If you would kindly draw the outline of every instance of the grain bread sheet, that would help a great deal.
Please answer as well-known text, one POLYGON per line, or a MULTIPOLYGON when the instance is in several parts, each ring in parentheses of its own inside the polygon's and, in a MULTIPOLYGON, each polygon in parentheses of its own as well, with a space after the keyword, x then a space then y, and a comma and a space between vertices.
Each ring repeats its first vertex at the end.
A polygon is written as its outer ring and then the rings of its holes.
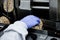
POLYGON ((9 19, 4 16, 1 16, 0 19, 0 23, 6 24, 10 24, 10 21, 8 20, 9 19))
POLYGON ((3 9, 7 12, 9 12, 13 11, 14 7, 14 0, 4 0, 3 7, 3 9))
POLYGON ((40 24, 34 27, 32 27, 34 28, 32 29, 43 30, 43 24, 42 20, 40 20, 40 24))

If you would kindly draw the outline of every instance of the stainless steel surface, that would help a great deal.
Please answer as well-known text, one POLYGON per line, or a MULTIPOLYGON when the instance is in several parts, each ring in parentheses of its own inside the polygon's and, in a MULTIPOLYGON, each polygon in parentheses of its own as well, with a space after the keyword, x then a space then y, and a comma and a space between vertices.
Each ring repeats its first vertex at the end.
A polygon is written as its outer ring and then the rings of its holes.
POLYGON ((49 0, 32 0, 35 2, 49 2, 49 0))
POLYGON ((19 8, 22 9, 27 10, 31 10, 30 5, 30 0, 20 0, 20 4, 19 8))
POLYGON ((54 39, 60 40, 60 38, 49 36, 48 36, 46 40, 51 40, 52 38, 56 38, 54 39))
POLYGON ((40 31, 36 30, 27 36, 27 40, 46 40, 47 36, 48 38, 47 31, 45 30, 38 30, 40 31))
POLYGON ((50 13, 49 11, 50 16, 50 20, 51 20, 56 22, 55 26, 56 24, 56 29, 59 30, 60 30, 60 0, 50 0, 50 13))
POLYGON ((50 16, 51 20, 56 21, 60 21, 60 0, 50 0, 50 16))
POLYGON ((39 6, 32 6, 32 8, 39 9, 49 9, 49 7, 39 6))

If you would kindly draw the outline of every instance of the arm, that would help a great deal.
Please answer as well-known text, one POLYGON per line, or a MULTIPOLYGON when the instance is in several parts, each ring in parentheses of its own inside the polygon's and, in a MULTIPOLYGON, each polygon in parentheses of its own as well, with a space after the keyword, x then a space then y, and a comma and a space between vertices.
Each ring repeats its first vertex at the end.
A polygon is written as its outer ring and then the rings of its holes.
POLYGON ((26 24, 22 22, 18 21, 15 22, 15 23, 8 26, 8 28, 4 30, 4 34, 2 35, 0 40, 12 40, 13 39, 13 40, 17 40, 17 39, 20 40, 21 37, 23 38, 21 40, 23 39, 23 40, 25 40, 25 38, 28 33, 27 29, 25 28, 26 27, 26 24), (20 36, 19 34, 21 34, 20 36), (13 31, 13 30, 15 30, 13 31), (18 34, 18 33, 20 33, 18 34), (15 31, 15 32, 14 32, 15 31))
POLYGON ((1 40, 3 39, 4 37, 7 36, 4 40, 6 39, 7 40, 8 39, 9 40, 13 39, 16 40, 16 38, 18 38, 18 40, 21 40, 19 39, 19 36, 21 37, 22 36, 22 39, 25 40, 25 38, 28 33, 27 29, 32 28, 34 26, 40 23, 40 19, 39 18, 32 15, 30 15, 23 18, 23 19, 20 20, 20 21, 16 21, 14 24, 12 24, 10 26, 8 26, 8 28, 6 30, 4 30, 4 35, 1 37, 1 40), (13 33, 11 31, 14 31, 22 35, 21 36, 19 35, 19 36, 16 36, 17 34, 15 35, 15 33, 13 33), (7 33, 7 32, 9 32, 7 33), (11 37, 11 36, 13 36, 11 37), (5 35, 5 36, 4 35, 5 35), (16 36, 16 37, 15 36, 16 36), (9 38, 8 38, 9 37, 9 38))
POLYGON ((1 38, 0 40, 22 40, 22 36, 20 35, 16 32, 12 31, 7 31, 9 32, 5 32, 1 38))

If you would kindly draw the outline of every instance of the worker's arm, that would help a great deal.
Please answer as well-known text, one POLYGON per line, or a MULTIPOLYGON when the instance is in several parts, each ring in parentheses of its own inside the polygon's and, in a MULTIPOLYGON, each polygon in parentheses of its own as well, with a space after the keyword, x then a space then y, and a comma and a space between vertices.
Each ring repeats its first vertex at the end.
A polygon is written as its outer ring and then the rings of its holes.
POLYGON ((17 21, 13 24, 9 25, 7 29, 4 30, 4 33, 0 40, 25 40, 25 38, 28 33, 27 29, 30 28, 31 28, 37 24, 41 23, 40 22, 40 19, 39 18, 32 15, 30 15, 25 17, 19 21, 17 21))
POLYGON ((21 35, 16 32, 12 31, 7 31, 9 32, 5 32, 3 36, 2 36, 0 40, 22 40, 22 35, 21 35))
POLYGON ((26 29, 27 25, 24 23, 20 21, 16 21, 15 23, 8 26, 8 28, 4 30, 4 34, 2 35, 0 40, 16 40, 19 39, 19 40, 22 39, 25 40, 26 35, 28 34, 28 32, 27 29, 26 29), (20 35, 21 34, 21 35, 20 35), (21 38, 22 37, 22 38, 21 38), (20 38, 20 39, 19 38, 20 38))

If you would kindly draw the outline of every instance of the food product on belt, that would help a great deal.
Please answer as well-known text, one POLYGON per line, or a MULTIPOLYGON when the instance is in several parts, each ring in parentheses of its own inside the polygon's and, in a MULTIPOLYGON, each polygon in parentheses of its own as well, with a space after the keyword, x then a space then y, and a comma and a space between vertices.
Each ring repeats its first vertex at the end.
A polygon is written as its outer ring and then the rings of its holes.
POLYGON ((10 21, 8 20, 9 19, 4 16, 3 16, 1 17, 0 18, 0 23, 6 24, 10 24, 10 21))
POLYGON ((14 0, 4 0, 3 7, 6 12, 9 12, 13 11, 14 7, 14 0))
POLYGON ((0 23, 3 23, 2 19, 0 17, 0 23))
POLYGON ((40 20, 40 24, 34 27, 32 27, 34 28, 32 29, 43 30, 43 24, 42 20, 40 20))

